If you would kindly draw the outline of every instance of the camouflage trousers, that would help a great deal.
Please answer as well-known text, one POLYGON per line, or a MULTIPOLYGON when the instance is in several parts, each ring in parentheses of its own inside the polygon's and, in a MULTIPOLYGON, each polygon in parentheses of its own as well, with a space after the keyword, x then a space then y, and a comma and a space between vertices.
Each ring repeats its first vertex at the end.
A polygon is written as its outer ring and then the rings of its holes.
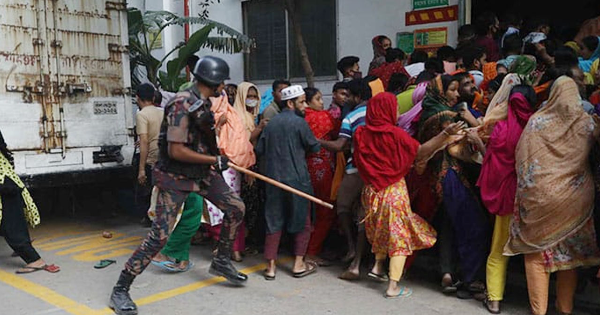
POLYGON ((221 175, 211 170, 208 176, 194 185, 194 191, 184 191, 157 186, 159 190, 155 209, 156 217, 148 234, 141 244, 134 252, 125 265, 125 270, 132 275, 140 275, 150 263, 152 259, 165 245, 171 232, 173 231, 179 209, 187 198, 190 192, 194 192, 202 196, 223 211, 224 215, 220 237, 223 240, 227 240, 234 241, 238 231, 238 228, 243 221, 244 217, 245 207, 241 198, 234 192, 230 188, 226 183, 221 175))

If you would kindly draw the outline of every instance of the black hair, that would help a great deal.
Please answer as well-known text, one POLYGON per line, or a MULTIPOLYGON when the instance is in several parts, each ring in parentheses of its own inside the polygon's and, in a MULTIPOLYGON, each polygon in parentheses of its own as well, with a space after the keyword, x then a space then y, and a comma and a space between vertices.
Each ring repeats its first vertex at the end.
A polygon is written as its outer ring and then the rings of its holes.
POLYGON ((154 93, 153 103, 156 105, 160 105, 162 103, 163 97, 162 93, 161 93, 157 88, 154 93))
POLYGON ((141 99, 143 101, 147 101, 154 102, 155 94, 155 89, 153 85, 149 83, 145 83, 140 85, 139 85, 136 90, 136 94, 135 95, 141 99))
POLYGON ((364 101, 369 100, 372 96, 372 92, 370 87, 366 78, 362 78, 364 79, 356 79, 352 80, 347 83, 349 92, 351 94, 354 96, 358 96, 364 101))
POLYGON ((225 88, 233 88, 237 89, 238 86, 237 85, 232 83, 229 83, 225 85, 225 88))
POLYGON ((278 79, 273 82, 272 87, 273 91, 275 91, 279 85, 287 85, 288 87, 291 86, 291 82, 287 80, 283 79, 278 79))
POLYGON ((467 25, 462 25, 458 30, 458 41, 459 43, 467 41, 473 41, 476 34, 474 25, 469 24, 465 24, 467 25))
POLYGON ((386 40, 386 39, 391 41, 391 39, 384 35, 381 35, 377 37, 377 42, 378 40, 379 44, 383 44, 383 41, 386 40))
POLYGON ((493 90, 491 91, 497 92, 500 88, 504 79, 506 76, 506 74, 498 74, 494 79, 489 82, 487 88, 493 90))
POLYGON ((425 62, 428 58, 428 55, 426 51, 417 49, 413 51, 413 52, 410 56, 410 63, 413 64, 421 62, 425 62))
POLYGON ((503 41, 503 47, 502 49, 505 56, 507 56, 511 53, 516 54, 520 54, 522 49, 522 43, 523 43, 519 35, 517 34, 512 34, 507 36, 506 36, 503 41))
POLYGON ((4 139, 1 130, 0 132, 0 152, 9 162, 14 168, 14 159, 12 153, 8 148, 6 143, 4 139))
POLYGON ((385 56, 386 62, 390 63, 399 60, 404 60, 406 55, 405 52, 398 48, 389 48, 386 50, 386 54, 385 56))
POLYGON ((582 39, 582 44, 586 47, 592 52, 593 52, 598 48, 599 44, 599 40, 597 36, 587 36, 582 39))
POLYGON ((442 46, 437 50, 436 55, 439 60, 444 61, 448 61, 452 60, 456 58, 456 53, 455 49, 450 46, 442 46))
POLYGON ((415 84, 419 84, 423 82, 427 82, 432 80, 435 78, 435 74, 429 72, 425 70, 424 70, 416 77, 415 84))
POLYGON ((443 88, 443 92, 446 92, 453 81, 458 81, 460 84, 460 82, 456 77, 456 76, 449 75, 443 74, 445 75, 441 75, 442 86, 443 88))
POLYGON ((475 22, 475 28, 477 35, 482 36, 483 36, 487 35, 490 27, 491 26, 495 25, 497 17, 493 12, 488 11, 478 15, 478 16, 475 22))
POLYGON ((433 73, 444 73, 444 68, 443 61, 439 59, 435 58, 430 58, 425 62, 424 66, 425 70, 426 70, 433 73))
POLYGON ((409 78, 406 74, 402 73, 394 73, 390 78, 388 84, 387 92, 394 92, 400 89, 401 88, 405 87, 408 82, 409 78))
POLYGON ((529 104, 531 108, 534 108, 537 104, 537 96, 533 87, 527 84, 520 84, 513 87, 510 93, 511 96, 516 93, 519 93, 523 95, 529 104))
POLYGON ((348 84, 345 82, 336 82, 333 87, 332 92, 335 92, 342 89, 348 89, 348 84))
POLYGON ((543 18, 540 17, 536 18, 528 19, 528 23, 526 23, 527 27, 526 28, 526 32, 523 34, 527 34, 531 32, 537 31, 537 29, 543 26, 549 26, 549 23, 543 18))
POLYGON ((463 52, 463 63, 466 69, 470 69, 474 64, 476 60, 478 60, 483 57, 485 53, 484 49, 478 46, 473 46, 466 48, 463 52))
POLYGON ((575 51, 571 48, 567 46, 558 47, 555 51, 554 55, 555 61, 555 67, 570 67, 578 65, 578 57, 575 51))
POLYGON ((189 70, 192 71, 194 70, 195 66, 199 59, 199 57, 195 55, 192 55, 188 57, 186 61, 186 64, 189 70))
POLYGON ((347 56, 342 58, 338 61, 337 66, 338 72, 339 70, 342 75, 344 75, 345 71, 351 68, 357 63, 361 60, 358 57, 354 56, 347 56))
MULTIPOLYGON (((529 55, 538 57, 537 56, 537 50, 534 43, 525 43, 523 47, 523 55, 529 55)), ((541 60, 537 60, 538 62, 541 60)))
POLYGON ((453 78, 459 82, 459 83, 466 78, 470 78, 471 77, 469 73, 467 72, 461 72, 454 75, 453 74, 453 78))
POLYGON ((306 87, 308 88, 304 88, 304 90, 306 97, 306 102, 309 103, 310 103, 315 96, 320 92, 319 89, 311 87, 306 87))

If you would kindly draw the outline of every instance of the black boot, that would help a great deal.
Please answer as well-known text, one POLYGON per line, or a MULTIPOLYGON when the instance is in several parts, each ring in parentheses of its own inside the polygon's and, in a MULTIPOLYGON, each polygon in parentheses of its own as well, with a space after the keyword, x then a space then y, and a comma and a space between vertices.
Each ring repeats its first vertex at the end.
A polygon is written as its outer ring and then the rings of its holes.
POLYGON ((212 275, 221 276, 225 278, 230 282, 237 285, 242 285, 249 278, 245 274, 238 272, 231 262, 231 253, 232 255, 231 245, 232 241, 221 238, 218 245, 218 251, 217 255, 213 259, 209 271, 212 275))
POLYGON ((136 276, 130 274, 125 271, 122 271, 118 281, 114 288, 110 298, 109 307, 118 315, 138 315, 137 307, 130 297, 129 292, 130 287, 132 283, 136 276))

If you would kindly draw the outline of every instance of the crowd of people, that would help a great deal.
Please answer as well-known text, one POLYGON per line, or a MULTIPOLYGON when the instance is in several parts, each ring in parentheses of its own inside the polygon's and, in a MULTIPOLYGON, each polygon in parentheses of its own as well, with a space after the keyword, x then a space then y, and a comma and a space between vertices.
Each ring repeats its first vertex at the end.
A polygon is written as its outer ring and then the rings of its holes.
MULTIPOLYGON (((262 94, 254 83, 229 84, 229 66, 217 57, 192 58, 187 65, 195 80, 166 102, 150 83, 137 87, 139 152, 137 197, 139 208, 152 221, 150 233, 126 264, 112 293, 110 304, 117 314, 137 314, 137 308, 128 294, 131 283, 150 263, 169 271, 184 272, 192 267, 189 257, 190 243, 214 242, 212 273, 240 285, 248 279, 231 263, 262 251, 267 264, 263 279, 276 280, 278 251, 283 236, 291 235, 293 256, 292 277, 303 278, 338 260, 348 265, 338 278, 351 281, 360 279, 361 263, 365 257, 375 258, 367 277, 388 283, 385 298, 410 297, 412 290, 400 284, 403 274, 412 265, 417 251, 437 246, 442 293, 481 300, 488 311, 498 315, 503 298, 509 257, 523 255, 532 314, 547 314, 550 274, 557 273, 557 310, 562 314, 572 314, 579 269, 600 266, 599 238, 596 231, 600 224, 600 145, 600 33, 586 28, 569 42, 553 38, 549 24, 541 22, 524 28, 518 18, 510 17, 501 23, 493 13, 478 15, 473 25, 460 26, 457 46, 407 53, 392 46, 392 41, 383 34, 372 39, 374 56, 364 77, 357 56, 345 56, 336 65, 343 79, 332 87, 331 103, 326 106, 322 90, 292 84, 284 79, 274 81, 270 90, 262 94), (251 170, 336 206, 332 209, 240 172, 239 168, 251 170), (343 235, 339 243, 330 240, 343 235)), ((23 194, 13 202, 1 189, 5 210, 24 206, 26 216, 15 218, 6 213, 2 226, 10 245, 28 264, 26 269, 49 268, 31 246, 17 246, 5 221, 19 222, 21 238, 26 217, 33 225, 39 217, 26 190, 10 168, 10 153, 4 144, 0 162, 1 177, 12 179, 14 190, 23 194)))

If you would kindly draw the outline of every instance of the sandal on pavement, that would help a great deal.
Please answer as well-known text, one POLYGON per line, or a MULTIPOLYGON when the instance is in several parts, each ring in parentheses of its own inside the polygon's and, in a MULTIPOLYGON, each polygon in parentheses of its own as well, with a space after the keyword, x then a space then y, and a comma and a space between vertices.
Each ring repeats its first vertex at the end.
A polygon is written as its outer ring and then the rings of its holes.
POLYGON ((487 296, 483 301, 483 305, 487 310, 489 313, 494 314, 500 314, 501 312, 500 308, 499 308, 496 310, 492 309, 490 306, 489 302, 491 302, 487 296))
POLYGON ((185 272, 189 271, 194 265, 194 263, 190 261, 188 263, 186 267, 184 268, 180 268, 178 264, 168 261, 168 262, 164 264, 165 270, 176 273, 185 272))
POLYGON ((106 259, 105 260, 101 260, 96 264, 94 266, 95 269, 102 269, 107 267, 112 264, 116 263, 116 260, 112 260, 106 259))
POLYGON ((314 273, 317 271, 317 264, 316 264, 312 262, 305 262, 306 268, 304 271, 298 272, 293 272, 293 277, 296 278, 302 278, 314 273))
POLYGON ((388 295, 386 292, 384 295, 385 298, 392 298, 407 297, 411 296, 413 291, 412 290, 412 289, 405 287, 401 287, 399 294, 395 295, 388 295))
POLYGON ((266 268, 263 272, 264 279, 268 281, 272 281, 276 279, 276 276, 274 275, 269 275, 267 274, 268 270, 266 268))
POLYGON ((167 265, 173 262, 167 260, 159 262, 160 261, 153 261, 155 260, 151 261, 151 264, 161 269, 166 271, 170 271, 167 265))
POLYGON ((387 275, 385 274, 377 274, 373 272, 369 272, 368 275, 371 279, 381 282, 387 282, 389 279, 387 275))
POLYGON ((60 271, 60 267, 57 266, 53 264, 51 265, 45 265, 40 267, 26 266, 16 271, 16 274, 26 274, 44 270, 51 273, 56 273, 60 271))

